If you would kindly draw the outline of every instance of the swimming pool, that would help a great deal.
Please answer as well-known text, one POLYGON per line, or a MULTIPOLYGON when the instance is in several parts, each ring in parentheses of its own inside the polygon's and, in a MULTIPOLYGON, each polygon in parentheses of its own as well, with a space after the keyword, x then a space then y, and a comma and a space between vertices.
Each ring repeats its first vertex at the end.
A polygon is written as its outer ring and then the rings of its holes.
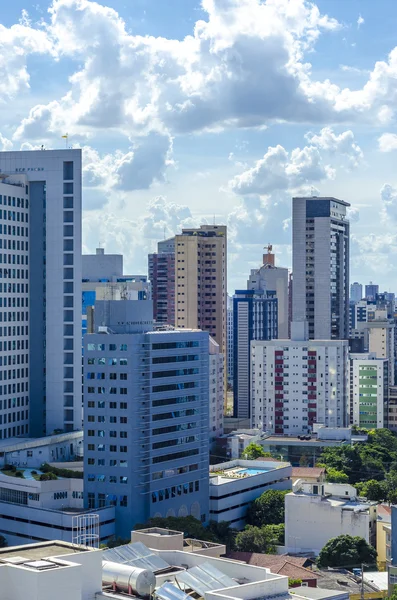
POLYGON ((270 471, 270 468, 263 468, 257 469, 251 468, 247 468, 238 471, 239 474, 246 474, 249 476, 251 476, 263 473, 270 471))

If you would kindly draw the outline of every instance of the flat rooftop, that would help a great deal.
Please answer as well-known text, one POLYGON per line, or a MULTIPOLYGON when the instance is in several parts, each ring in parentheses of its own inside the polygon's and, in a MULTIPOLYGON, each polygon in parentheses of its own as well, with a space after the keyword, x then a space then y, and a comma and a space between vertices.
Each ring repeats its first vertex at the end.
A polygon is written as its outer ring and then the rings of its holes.
POLYGON ((247 467, 239 465, 217 470, 215 465, 213 470, 210 471, 210 484, 217 485, 225 484, 237 479, 244 479, 262 475, 271 471, 275 471, 278 469, 289 466, 289 463, 283 462, 276 462, 269 466, 257 466, 247 467))
POLYGON ((42 542, 35 544, 30 544, 0 549, 0 560, 18 557, 21 557, 32 560, 39 560, 51 557, 59 557, 63 555, 68 555, 77 552, 93 551, 91 550, 95 550, 86 546, 59 541, 50 541, 48 542, 42 542))

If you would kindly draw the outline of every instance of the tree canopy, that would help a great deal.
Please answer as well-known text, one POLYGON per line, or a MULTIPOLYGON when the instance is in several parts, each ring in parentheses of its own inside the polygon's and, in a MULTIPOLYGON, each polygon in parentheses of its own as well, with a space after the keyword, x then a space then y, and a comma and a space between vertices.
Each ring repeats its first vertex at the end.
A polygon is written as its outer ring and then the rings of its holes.
POLYGON ((235 541, 235 546, 236 550, 245 552, 268 553, 274 553, 276 549, 275 546, 275 541, 271 531, 265 527, 260 528, 252 525, 247 525, 245 529, 237 534, 235 541))
POLYGON ((259 526, 268 525, 276 525, 284 523, 285 513, 285 496, 288 491, 268 490, 255 500, 252 502, 247 511, 246 520, 248 524, 259 526))
POLYGON ((341 535, 340 536, 330 539, 321 551, 316 562, 321 567, 345 567, 349 568, 358 567, 363 563, 371 566, 376 564, 377 554, 376 550, 362 538, 357 536, 341 535))
POLYGON ((254 443, 250 443, 245 449, 242 453, 241 458, 245 459, 246 460, 254 460, 261 457, 265 458, 267 457, 271 457, 271 454, 263 450, 263 447, 258 444, 254 443))
POLYGON ((327 473, 327 480, 331 482, 348 482, 357 487, 359 493, 371 500, 384 500, 393 503, 397 501, 397 438, 396 434, 387 429, 375 429, 367 432, 369 440, 365 443, 357 443, 353 446, 344 445, 336 448, 332 447, 325 448, 320 457, 319 464, 326 467, 327 473))

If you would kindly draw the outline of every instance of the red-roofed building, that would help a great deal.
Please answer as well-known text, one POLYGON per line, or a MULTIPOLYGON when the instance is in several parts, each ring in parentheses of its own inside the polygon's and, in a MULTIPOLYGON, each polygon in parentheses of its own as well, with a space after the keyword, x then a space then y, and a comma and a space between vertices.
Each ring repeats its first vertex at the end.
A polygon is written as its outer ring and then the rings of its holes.
POLYGON ((272 573, 286 576, 290 579, 300 580, 310 587, 317 587, 318 576, 307 567, 312 565, 313 561, 307 558, 294 557, 283 555, 276 555, 245 552, 230 552, 225 557, 255 566, 268 568, 272 573))

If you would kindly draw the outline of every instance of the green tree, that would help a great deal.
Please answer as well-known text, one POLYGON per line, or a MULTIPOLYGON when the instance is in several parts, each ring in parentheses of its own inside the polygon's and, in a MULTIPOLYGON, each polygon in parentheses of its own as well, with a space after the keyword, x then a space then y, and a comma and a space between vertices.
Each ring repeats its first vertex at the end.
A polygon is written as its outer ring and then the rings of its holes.
POLYGON ((271 457, 271 453, 266 453, 263 449, 263 447, 258 444, 254 443, 250 443, 245 449, 242 453, 241 457, 245 460, 254 460, 261 457, 265 458, 267 457, 271 457))
POLYGON ((387 491, 386 487, 385 482, 380 482, 376 480, 372 479, 366 482, 357 483, 356 487, 360 495, 366 497, 368 500, 381 502, 385 500, 387 495, 387 491))
POLYGON ((284 523, 280 523, 282 524, 274 525, 267 525, 261 527, 270 533, 274 542, 278 545, 284 545, 285 541, 285 527, 284 523))
POLYGON ((273 538, 272 533, 264 528, 248 525, 247 525, 245 529, 237 534, 235 542, 236 550, 245 552, 268 553, 275 553, 275 544, 273 538))
POLYGON ((371 565, 376 564, 377 553, 375 549, 367 543, 365 539, 357 536, 341 535, 340 536, 330 539, 320 552, 316 563, 321 567, 341 567, 343 566, 351 568, 360 566, 362 562, 371 565))
POLYGON ((349 478, 347 474, 332 467, 328 467, 326 473, 326 480, 327 482, 336 483, 347 483, 349 482, 349 478))
POLYGON ((248 524, 259 526, 268 525, 276 525, 284 523, 285 513, 285 496, 288 491, 268 490, 252 502, 247 511, 246 520, 248 524))

